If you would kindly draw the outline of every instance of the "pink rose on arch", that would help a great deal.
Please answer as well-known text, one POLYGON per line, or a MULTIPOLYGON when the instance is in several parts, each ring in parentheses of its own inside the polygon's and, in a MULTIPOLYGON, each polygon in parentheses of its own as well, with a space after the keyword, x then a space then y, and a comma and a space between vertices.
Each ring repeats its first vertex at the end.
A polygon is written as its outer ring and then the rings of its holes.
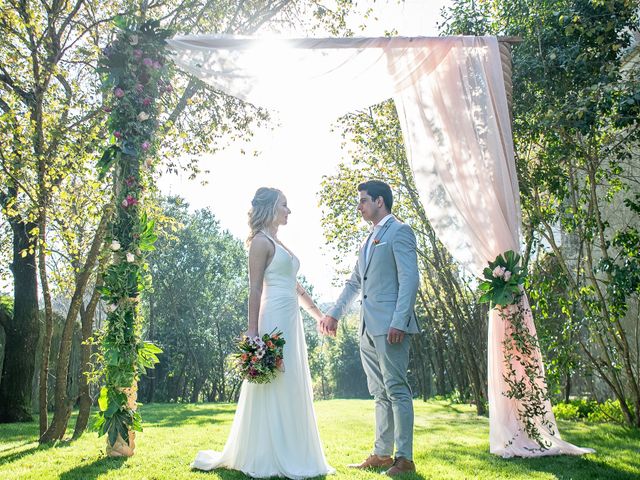
POLYGON ((122 134, 120 131, 114 131, 113 134, 116 139, 121 139, 123 135, 122 134))
POLYGON ((153 66, 154 69, 159 69, 163 66, 162 65, 159 61, 154 61, 152 66, 153 66))
POLYGON ((138 204, 139 202, 136 198, 131 195, 127 195, 127 196, 122 202, 122 206, 125 208, 138 204))
POLYGON ((173 91, 173 88, 171 84, 170 84, 165 87, 165 92, 170 93, 173 91))
POLYGON ((152 99, 148 97, 144 98, 142 103, 143 103, 144 106, 148 106, 151 105, 152 101, 152 99))
POLYGON ((138 49, 134 49, 133 52, 133 54, 134 58, 138 59, 142 58, 143 53, 142 50, 138 49))
POLYGON ((142 60, 143 65, 144 65, 147 67, 152 67, 154 62, 152 62, 154 61, 150 58, 147 57, 142 60))
POLYGON ((143 151, 147 151, 150 147, 150 142, 146 141, 142 143, 141 147, 143 151))
POLYGON ((503 278, 505 282, 508 282, 512 275, 513 274, 509 271, 507 269, 504 273, 503 278))
POLYGON ((114 95, 116 98, 120 98, 124 97, 125 93, 123 89, 119 87, 117 87, 114 91, 114 95))

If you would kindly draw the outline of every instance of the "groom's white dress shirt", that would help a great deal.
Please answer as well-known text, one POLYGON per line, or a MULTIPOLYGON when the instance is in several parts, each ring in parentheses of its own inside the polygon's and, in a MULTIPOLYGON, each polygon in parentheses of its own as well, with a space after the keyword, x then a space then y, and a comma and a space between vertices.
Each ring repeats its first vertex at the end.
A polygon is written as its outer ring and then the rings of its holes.
POLYGON ((380 230, 389 219, 393 217, 393 214, 389 214, 384 217, 374 226, 372 231, 369 237, 365 250, 365 263, 368 259, 371 246, 376 236, 380 230))

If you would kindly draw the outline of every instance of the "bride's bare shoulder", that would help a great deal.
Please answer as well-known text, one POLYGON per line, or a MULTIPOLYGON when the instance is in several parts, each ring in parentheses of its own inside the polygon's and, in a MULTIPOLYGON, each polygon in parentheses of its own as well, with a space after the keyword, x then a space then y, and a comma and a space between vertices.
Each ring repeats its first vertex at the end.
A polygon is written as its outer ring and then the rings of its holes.
POLYGON ((249 246, 249 251, 262 252, 271 252, 275 248, 272 240, 268 238, 264 233, 258 232, 251 240, 249 246))

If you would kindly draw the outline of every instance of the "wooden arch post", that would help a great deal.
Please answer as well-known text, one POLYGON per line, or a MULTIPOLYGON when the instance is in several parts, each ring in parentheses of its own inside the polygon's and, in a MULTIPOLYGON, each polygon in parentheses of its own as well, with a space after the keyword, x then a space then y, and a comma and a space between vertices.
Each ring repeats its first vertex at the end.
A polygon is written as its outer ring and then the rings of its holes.
POLYGON ((513 122, 513 94, 512 71, 512 46, 521 43, 522 39, 519 37, 498 37, 500 56, 502 65, 503 77, 508 105, 509 113, 511 121, 513 122))

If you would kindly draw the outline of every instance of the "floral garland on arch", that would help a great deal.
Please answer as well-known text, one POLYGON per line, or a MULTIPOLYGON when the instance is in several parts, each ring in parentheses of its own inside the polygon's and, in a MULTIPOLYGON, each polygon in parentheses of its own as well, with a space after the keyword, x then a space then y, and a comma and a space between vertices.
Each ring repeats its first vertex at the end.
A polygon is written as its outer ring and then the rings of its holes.
POLYGON ((98 401, 99 410, 94 425, 100 435, 107 434, 109 455, 133 456, 133 431, 142 431, 140 415, 137 411, 136 390, 139 376, 158 362, 157 355, 162 349, 141 339, 142 321, 139 309, 140 294, 149 287, 150 279, 145 256, 155 248, 154 221, 149 219, 143 208, 142 197, 147 176, 152 165, 159 110, 159 97, 172 91, 171 85, 162 79, 169 77, 164 41, 171 33, 160 29, 157 21, 142 22, 120 16, 114 22, 117 30, 114 41, 103 49, 98 68, 105 97, 104 111, 109 114, 108 125, 111 132, 110 142, 97 165, 100 179, 112 171, 117 213, 106 242, 112 260, 103 274, 103 283, 100 288, 101 296, 107 307, 107 318, 100 336, 101 351, 99 355, 102 364, 105 384, 101 389, 98 401))
MULTIPOLYGON (((537 336, 531 334, 525 322, 525 315, 529 314, 523 302, 523 286, 527 273, 520 265, 521 256, 510 250, 493 260, 483 271, 484 278, 480 281, 479 288, 483 293, 479 299, 480 303, 490 303, 491 308, 497 308, 501 319, 506 323, 505 336, 503 343, 504 362, 507 372, 502 376, 509 389, 502 394, 519 402, 518 416, 524 432, 539 445, 538 451, 546 451, 551 447, 551 443, 544 439, 540 433, 539 426, 544 427, 550 435, 555 435, 554 426, 548 419, 547 403, 549 399, 542 365, 536 358, 539 347, 537 336)), ((513 442, 514 436, 505 447, 513 442)))

